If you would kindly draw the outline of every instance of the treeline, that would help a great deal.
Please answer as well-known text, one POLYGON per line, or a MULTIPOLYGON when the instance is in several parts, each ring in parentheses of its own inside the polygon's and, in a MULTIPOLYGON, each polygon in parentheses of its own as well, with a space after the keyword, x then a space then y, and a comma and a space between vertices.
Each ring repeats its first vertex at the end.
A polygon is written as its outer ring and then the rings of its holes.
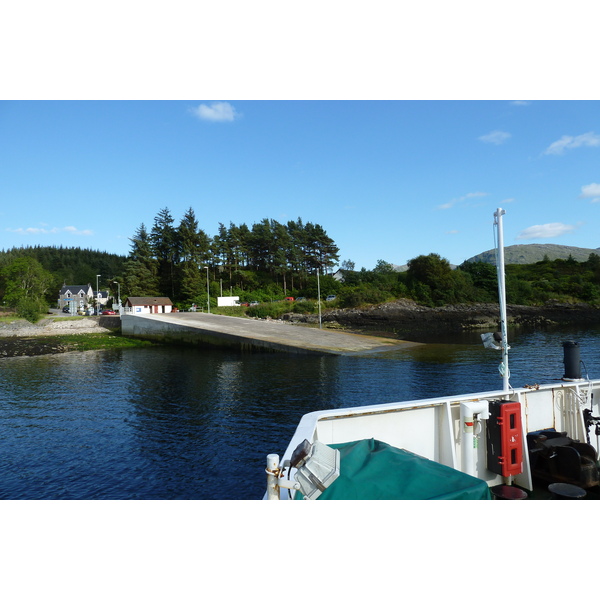
POLYGON ((260 291, 263 296, 279 296, 291 290, 302 289, 317 270, 325 274, 337 264, 339 249, 321 225, 310 223, 304 224, 300 218, 285 224, 266 218, 250 227, 245 224, 219 224, 218 233, 211 237, 201 228, 192 208, 187 210, 180 222, 176 223, 169 209, 165 208, 157 214, 150 230, 143 223, 136 231, 132 239, 132 248, 124 268, 122 280, 124 293, 133 296, 156 295, 167 296, 180 305, 205 304, 207 295, 235 295, 260 291))
MULTIPOLYGON (((372 271, 344 272, 344 283, 339 296, 342 304, 347 307, 384 302, 401 297, 409 298, 428 306, 442 306, 448 304, 473 303, 494 303, 498 301, 497 269, 494 265, 482 262, 466 262, 453 270, 448 261, 435 254, 417 256, 408 262, 406 271, 398 273, 388 262, 380 261, 372 271)), ((505 265, 505 275, 507 302, 512 304, 529 305, 541 305, 549 301, 600 303, 600 256, 592 252, 587 261, 579 262, 572 258, 551 260, 546 257, 543 261, 528 265, 512 264, 505 265)))
MULTIPOLYGON (((498 302, 496 266, 482 262, 465 262, 454 270, 447 260, 435 254, 417 256, 408 262, 406 271, 399 271, 391 264, 380 259, 374 269, 356 271, 351 261, 344 261, 335 277, 332 273, 339 263, 338 247, 321 226, 298 219, 284 224, 266 218, 252 225, 219 224, 217 234, 211 237, 201 228, 191 207, 177 224, 166 207, 157 214, 149 231, 143 223, 131 237, 131 249, 128 257, 77 248, 35 246, 0 252, 0 305, 16 307, 25 315, 44 310, 44 306, 55 306, 62 284, 95 284, 99 274, 101 290, 109 289, 116 300, 119 285, 122 300, 132 296, 168 296, 181 310, 193 305, 206 308, 209 297, 213 308, 219 295, 238 295, 241 302, 280 300, 286 296, 303 296, 309 300, 284 309, 310 312, 316 309, 316 296, 336 295, 336 300, 328 305, 349 308, 408 298, 428 306, 481 302, 498 302)), ((593 252, 585 262, 568 259, 544 260, 528 265, 506 264, 507 301, 512 304, 539 305, 549 301, 600 303, 600 256, 593 252)))
POLYGON ((0 270, 18 258, 27 257, 35 259, 44 269, 52 274, 54 285, 59 289, 65 284, 74 285, 91 283, 95 285, 97 273, 108 280, 121 273, 127 257, 95 250, 67 247, 31 246, 33 247, 15 248, 0 252, 0 270))

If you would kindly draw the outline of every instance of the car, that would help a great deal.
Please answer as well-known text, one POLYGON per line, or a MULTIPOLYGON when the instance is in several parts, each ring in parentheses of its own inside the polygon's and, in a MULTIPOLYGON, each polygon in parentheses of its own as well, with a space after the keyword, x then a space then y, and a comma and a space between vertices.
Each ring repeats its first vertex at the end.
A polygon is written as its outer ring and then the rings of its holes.
POLYGON ((259 302, 257 301, 252 301, 248 304, 251 306, 254 306, 259 305, 259 302))
POLYGON ((66 313, 70 313, 71 311, 69 306, 64 306, 62 310, 62 312, 66 313))
POLYGON ((113 310, 104 310, 100 313, 103 315, 114 315, 117 313, 113 310))
POLYGON ((306 297, 297 297, 296 300, 298 302, 302 301, 306 301, 306 297))
POLYGON ((292 301, 294 301, 294 297, 287 297, 283 300, 286 301, 294 302, 292 301))
POLYGON ((326 301, 332 301, 336 300, 336 295, 329 295, 326 297, 326 301))

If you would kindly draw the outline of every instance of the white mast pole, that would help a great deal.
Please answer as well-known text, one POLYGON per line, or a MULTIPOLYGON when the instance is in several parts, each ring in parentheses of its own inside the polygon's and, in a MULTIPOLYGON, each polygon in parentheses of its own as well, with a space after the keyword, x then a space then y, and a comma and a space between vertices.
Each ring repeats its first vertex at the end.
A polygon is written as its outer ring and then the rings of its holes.
POLYGON ((502 363, 500 369, 503 380, 503 390, 508 392, 509 386, 508 347, 507 330, 506 297, 505 282, 504 243, 502 216, 505 214, 505 210, 498 208, 494 215, 495 219, 494 223, 497 227, 497 258, 496 263, 498 280, 499 298, 501 324, 502 344, 502 363))

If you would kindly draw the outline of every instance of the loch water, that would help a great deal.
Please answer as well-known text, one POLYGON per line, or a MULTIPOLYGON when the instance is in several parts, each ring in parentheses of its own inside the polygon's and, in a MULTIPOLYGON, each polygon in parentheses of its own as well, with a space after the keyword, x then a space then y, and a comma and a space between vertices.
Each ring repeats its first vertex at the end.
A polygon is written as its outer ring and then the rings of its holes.
MULTIPOLYGON (((282 455, 302 415, 310 411, 501 389, 498 352, 484 349, 478 333, 415 338, 426 343, 383 354, 364 356, 307 356, 278 353, 241 353, 222 350, 161 346, 139 349, 111 350, 3 359, 0 363, 0 499, 112 499, 203 499, 261 499, 265 489, 265 459, 270 452, 282 455)), ((518 330, 509 332, 511 386, 553 382, 564 375, 562 342, 571 340, 579 342, 583 377, 600 378, 600 329, 556 329, 533 331, 518 330)))

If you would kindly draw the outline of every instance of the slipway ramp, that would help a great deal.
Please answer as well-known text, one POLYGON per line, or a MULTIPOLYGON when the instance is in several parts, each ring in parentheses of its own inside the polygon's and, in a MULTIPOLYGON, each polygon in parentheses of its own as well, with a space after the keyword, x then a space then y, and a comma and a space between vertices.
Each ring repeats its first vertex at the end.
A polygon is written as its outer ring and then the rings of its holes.
POLYGON ((171 313, 169 314, 121 315, 121 326, 123 335, 168 343, 181 343, 202 346, 217 346, 248 350, 278 351, 294 353, 311 353, 340 355, 383 352, 400 349, 415 344, 411 342, 314 328, 275 321, 267 321, 202 313, 171 313))

